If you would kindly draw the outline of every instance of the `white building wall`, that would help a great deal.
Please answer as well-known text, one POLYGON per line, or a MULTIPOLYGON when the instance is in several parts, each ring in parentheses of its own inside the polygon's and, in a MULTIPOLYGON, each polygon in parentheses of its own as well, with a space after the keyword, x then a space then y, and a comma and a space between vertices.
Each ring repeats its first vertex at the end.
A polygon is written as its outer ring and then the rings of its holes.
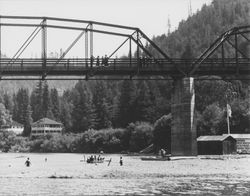
POLYGON ((19 135, 23 133, 24 128, 22 127, 10 127, 8 128, 2 128, 1 131, 12 131, 16 134, 19 135))
POLYGON ((32 127, 31 130, 31 136, 40 136, 48 134, 58 134, 59 132, 59 135, 62 131, 62 127, 61 126, 59 127, 53 127, 43 126, 39 126, 37 127, 32 127))

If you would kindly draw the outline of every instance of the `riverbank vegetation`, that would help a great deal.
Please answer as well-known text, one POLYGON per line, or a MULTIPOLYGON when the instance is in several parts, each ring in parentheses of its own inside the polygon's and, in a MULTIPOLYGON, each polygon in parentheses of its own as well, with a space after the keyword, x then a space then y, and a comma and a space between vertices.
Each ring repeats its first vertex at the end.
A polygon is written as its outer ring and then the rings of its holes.
POLYGON ((54 135, 47 135, 43 137, 29 139, 25 137, 17 136, 12 132, 0 132, 0 149, 4 152, 59 152, 90 153, 104 151, 105 153, 132 152, 137 152, 151 144, 153 141, 153 126, 148 123, 140 122, 142 123, 130 123, 127 128, 119 128, 115 129, 111 128, 98 130, 90 129, 82 133, 69 133, 61 135, 60 134, 54 135))
MULTIPOLYGON (((170 150, 171 102, 172 80, 161 80, 129 81, 76 81, 73 87, 65 88, 63 92, 60 91, 62 83, 52 85, 46 81, 39 81, 33 89, 28 84, 17 89, 13 93, 4 89, 0 93, 0 126, 9 123, 13 120, 24 125, 23 137, 4 132, 0 132, 0 150, 5 151, 42 152, 97 152, 101 150, 108 152, 137 152, 146 147, 153 142, 156 149, 164 147, 170 150), (47 136, 40 138, 29 138, 31 124, 43 117, 47 117, 63 123, 64 127, 63 135, 47 136)), ((221 33, 235 26, 250 25, 250 20, 249 16, 250 8, 249 0, 214 0, 210 6, 204 6, 201 10, 180 23, 178 29, 171 33, 158 36, 152 39, 170 56, 180 58, 193 58, 199 56, 201 51, 205 50, 221 33)), ((217 76, 212 76, 205 79, 195 81, 196 110, 195 114, 197 125, 197 135, 210 135, 227 133, 226 108, 227 103, 232 107, 232 118, 230 118, 230 128, 232 133, 250 133, 250 84, 248 80, 224 80, 217 76)), ((242 53, 250 54, 250 43, 243 39, 239 43, 242 53)), ((224 47, 228 54, 233 54, 232 47, 224 47)), ((152 79, 162 79, 160 76, 152 79)), ((148 46, 149 51, 155 52, 148 46)), ((13 89, 17 87, 9 87, 9 82, 8 88, 13 89)))

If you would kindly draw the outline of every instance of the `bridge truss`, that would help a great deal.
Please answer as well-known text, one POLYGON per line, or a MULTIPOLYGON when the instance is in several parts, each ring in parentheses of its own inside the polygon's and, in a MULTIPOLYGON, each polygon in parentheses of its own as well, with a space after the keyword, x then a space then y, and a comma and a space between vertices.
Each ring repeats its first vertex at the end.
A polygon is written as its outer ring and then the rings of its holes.
POLYGON ((46 17, 18 16, 0 16, 0 55, 2 52, 2 41, 3 37, 1 31, 2 27, 34 28, 34 30, 28 37, 17 51, 12 58, 4 58, 0 56, 0 76, 2 80, 20 80, 49 79, 53 80, 78 79, 139 79, 149 79, 153 76, 160 76, 164 79, 176 77, 182 77, 187 76, 194 77, 206 75, 232 76, 236 79, 250 79, 250 54, 244 54, 238 46, 240 36, 249 43, 250 26, 238 27, 231 29, 220 36, 211 45, 198 59, 172 59, 162 50, 144 33, 138 28, 113 24, 91 21, 46 17), (48 58, 47 50, 48 38, 48 29, 56 29, 73 30, 79 32, 79 34, 63 53, 57 58, 48 58), (117 37, 123 37, 124 41, 111 53, 103 59, 98 59, 93 57, 94 45, 94 33, 110 35, 117 37), (41 36, 41 58, 20 58, 25 50, 39 33, 41 36), (77 59, 69 58, 65 58, 68 53, 80 39, 85 36, 85 57, 77 59), (113 58, 116 53, 125 43, 129 43, 128 56, 123 58, 113 58), (226 57, 224 48, 226 43, 235 50, 235 57, 226 57), (157 58, 148 50, 146 45, 151 45, 154 50, 162 57, 157 58), (221 57, 214 58, 213 54, 217 52, 221 47, 221 57), (132 44, 136 44, 136 49, 133 55, 132 44), (233 36, 234 41, 230 40, 233 36))
MULTIPOLYGON (((250 24, 249 26, 245 26, 235 27, 221 34, 198 58, 192 63, 192 67, 190 73, 189 71, 189 75, 193 75, 196 73, 200 74, 199 73, 199 68, 200 70, 205 61, 206 62, 212 56, 220 50, 221 67, 225 67, 226 66, 228 61, 231 61, 234 65, 235 71, 235 75, 240 75, 241 68, 242 64, 242 60, 245 61, 245 66, 248 67, 250 66, 250 61, 249 63, 250 57, 250 24), (229 47, 233 48, 234 52, 234 56, 229 57, 231 58, 225 57, 225 45, 229 46, 229 47), (242 39, 245 41, 244 44, 246 48, 246 49, 245 53, 239 46, 239 44, 242 39)), ((245 70, 248 75, 250 74, 249 69, 245 70)))

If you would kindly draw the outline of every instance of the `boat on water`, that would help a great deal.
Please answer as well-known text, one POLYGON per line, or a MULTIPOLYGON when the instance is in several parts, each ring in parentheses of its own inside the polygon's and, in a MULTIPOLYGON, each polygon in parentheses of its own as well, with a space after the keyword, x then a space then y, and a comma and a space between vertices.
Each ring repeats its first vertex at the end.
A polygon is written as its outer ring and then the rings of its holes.
POLYGON ((87 160, 86 162, 91 164, 104 163, 104 159, 100 160, 89 161, 87 160))
POLYGON ((170 159, 171 161, 170 156, 166 156, 162 157, 158 156, 160 157, 142 157, 141 160, 144 161, 170 161, 170 159))

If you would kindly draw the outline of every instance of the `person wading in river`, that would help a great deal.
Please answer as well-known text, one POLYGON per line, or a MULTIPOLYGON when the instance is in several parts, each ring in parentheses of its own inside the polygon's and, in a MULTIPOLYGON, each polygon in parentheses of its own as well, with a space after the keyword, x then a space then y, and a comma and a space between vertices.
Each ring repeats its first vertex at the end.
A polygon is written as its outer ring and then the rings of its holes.
POLYGON ((25 162, 26 167, 30 167, 31 163, 28 157, 27 160, 25 162))

